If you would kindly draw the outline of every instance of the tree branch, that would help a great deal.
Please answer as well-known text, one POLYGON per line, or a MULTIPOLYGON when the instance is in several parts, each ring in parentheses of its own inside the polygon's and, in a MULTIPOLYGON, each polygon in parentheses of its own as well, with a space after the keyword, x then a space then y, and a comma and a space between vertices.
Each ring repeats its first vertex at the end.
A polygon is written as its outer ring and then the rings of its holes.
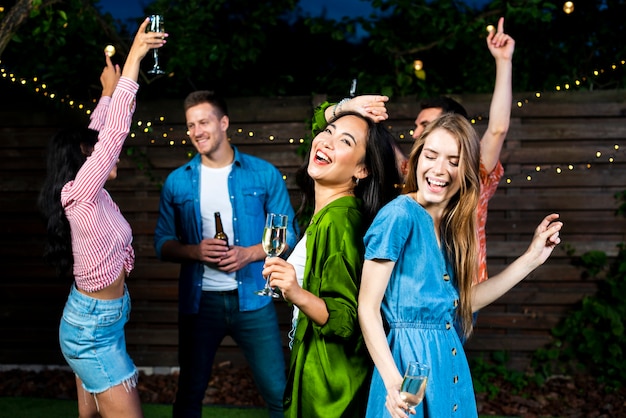
MULTIPOLYGON (((0 57, 10 41, 19 28, 30 16, 31 11, 34 9, 33 0, 17 0, 16 4, 10 9, 2 21, 0 21, 0 57)), ((61 0, 47 0, 39 7, 43 8, 59 2, 61 0)))

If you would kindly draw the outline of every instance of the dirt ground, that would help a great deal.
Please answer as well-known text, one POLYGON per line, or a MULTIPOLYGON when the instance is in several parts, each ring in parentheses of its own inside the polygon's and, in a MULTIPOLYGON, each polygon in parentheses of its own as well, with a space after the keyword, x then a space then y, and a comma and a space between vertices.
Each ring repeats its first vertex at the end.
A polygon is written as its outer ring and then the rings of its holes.
MULTIPOLYGON (((493 382, 501 391, 494 399, 488 399, 486 394, 477 393, 478 410, 481 415, 493 415, 528 418, 553 417, 584 418, 593 418, 626 417, 626 388, 613 392, 606 392, 602 386, 587 376, 559 376, 548 380, 542 387, 532 386, 525 389, 523 393, 514 393, 505 382, 493 382)), ((76 394, 74 376, 70 371, 61 369, 36 371, 14 369, 0 372, 0 396, 12 396, 67 399, 76 399, 76 394)), ((215 366, 205 399, 205 404, 241 406, 264 406, 263 401, 256 389, 248 367, 235 367, 227 362, 215 366)), ((148 375, 141 373, 138 386, 142 402, 169 404, 173 402, 176 390, 177 374, 162 375, 158 374, 148 375)))

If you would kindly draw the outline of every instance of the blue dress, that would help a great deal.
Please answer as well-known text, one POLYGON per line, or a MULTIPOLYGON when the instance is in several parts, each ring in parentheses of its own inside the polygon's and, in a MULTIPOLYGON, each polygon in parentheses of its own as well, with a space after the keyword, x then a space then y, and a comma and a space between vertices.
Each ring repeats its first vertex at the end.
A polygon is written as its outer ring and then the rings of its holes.
MULTIPOLYGON (((398 370, 403 374, 409 361, 418 361, 428 364, 431 368, 424 400, 416 409, 417 414, 410 417, 444 418, 449 417, 478 417, 469 366, 460 340, 454 327, 454 315, 460 298, 454 282, 452 265, 448 262, 444 250, 440 248, 435 236, 433 220, 423 207, 407 195, 401 195, 380 210, 364 238, 367 260, 388 260, 396 262, 382 302, 382 315, 387 328, 387 339, 398 370)), ((386 389, 379 373, 376 369, 372 379, 366 417, 378 418, 390 416, 385 407, 386 389)))

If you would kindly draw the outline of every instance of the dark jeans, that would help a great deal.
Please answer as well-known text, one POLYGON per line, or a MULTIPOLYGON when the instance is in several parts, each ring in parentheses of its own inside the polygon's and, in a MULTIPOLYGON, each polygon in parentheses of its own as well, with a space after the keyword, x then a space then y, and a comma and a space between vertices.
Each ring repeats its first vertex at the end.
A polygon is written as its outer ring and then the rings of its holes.
POLYGON ((179 315, 179 356, 180 372, 176 397, 173 410, 173 418, 200 418, 202 413, 202 403, 209 381, 215 355, 224 337, 229 334, 242 350, 250 366, 258 389, 268 406, 271 417, 283 417, 283 396, 286 382, 285 369, 285 362, 276 313, 273 303, 255 311, 240 312, 237 291, 230 292, 202 292, 199 314, 179 315))

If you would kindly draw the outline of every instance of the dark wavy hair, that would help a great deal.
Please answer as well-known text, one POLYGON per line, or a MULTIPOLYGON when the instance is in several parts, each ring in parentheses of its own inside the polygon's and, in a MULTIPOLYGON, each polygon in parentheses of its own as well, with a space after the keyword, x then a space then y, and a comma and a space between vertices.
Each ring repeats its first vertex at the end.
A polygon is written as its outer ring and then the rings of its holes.
POLYGON ((453 99, 449 97, 445 96, 441 96, 435 98, 427 99, 421 102, 421 109, 438 108, 442 109, 442 113, 451 113, 458 114, 469 120, 468 114, 466 110, 460 103, 453 99))
MULTIPOLYGON (((365 219, 365 227, 367 228, 381 208, 399 194, 398 185, 401 181, 397 167, 393 144, 395 140, 390 132, 381 124, 373 121, 355 112, 343 112, 329 121, 329 125, 342 117, 350 115, 358 117, 367 123, 368 129, 364 162, 368 170, 368 176, 359 180, 354 189, 355 196, 363 201, 362 211, 365 219)), ((314 206, 314 182, 307 172, 309 157, 308 153, 305 161, 296 174, 296 181, 301 190, 302 196, 301 204, 297 212, 297 218, 304 216, 309 217, 308 211, 314 206)))
POLYGON ((71 235, 70 226, 61 203, 61 191, 65 184, 74 179, 87 158, 82 148, 88 151, 93 148, 98 139, 98 132, 87 128, 69 128, 60 131, 51 138, 47 150, 47 174, 38 197, 38 207, 46 222, 47 240, 44 251, 44 259, 56 268, 60 277, 69 277, 73 266, 73 258, 71 244, 71 235))

